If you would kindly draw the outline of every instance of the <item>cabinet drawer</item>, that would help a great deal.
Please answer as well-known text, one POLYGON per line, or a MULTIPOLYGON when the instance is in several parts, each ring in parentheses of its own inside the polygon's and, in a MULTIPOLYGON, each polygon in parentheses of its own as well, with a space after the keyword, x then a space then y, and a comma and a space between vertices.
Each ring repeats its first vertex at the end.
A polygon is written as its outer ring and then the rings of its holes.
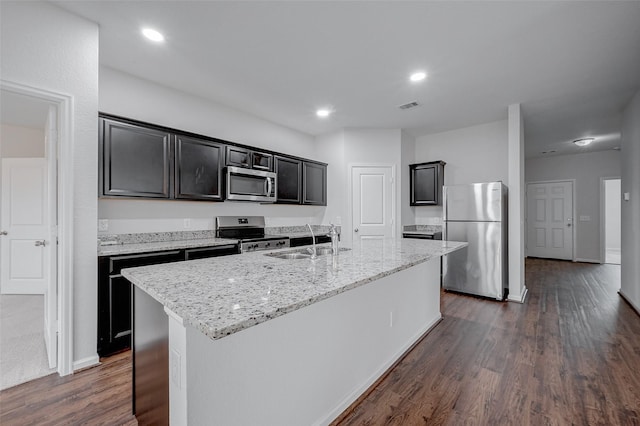
POLYGON ((188 249, 185 252, 185 260, 191 260, 214 257, 236 254, 239 254, 239 246, 236 244, 229 244, 231 245, 226 245, 211 247, 188 249))
POLYGON ((113 275, 120 274, 121 269, 131 267, 142 266, 180 261, 184 261, 184 252, 181 250, 174 250, 174 251, 140 254, 135 254, 110 257, 109 274, 113 275))

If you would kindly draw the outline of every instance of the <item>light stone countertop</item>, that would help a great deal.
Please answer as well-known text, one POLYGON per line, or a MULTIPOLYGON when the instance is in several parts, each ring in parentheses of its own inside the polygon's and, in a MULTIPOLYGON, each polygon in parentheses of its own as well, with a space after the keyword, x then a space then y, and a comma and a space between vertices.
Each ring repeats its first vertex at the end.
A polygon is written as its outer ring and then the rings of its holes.
POLYGON ((218 339, 392 274, 464 247, 468 243, 397 238, 399 239, 367 240, 336 256, 328 255, 319 256, 315 261, 308 259, 285 260, 265 255, 267 253, 300 251, 289 248, 182 262, 123 269, 123 276, 194 327, 212 339, 218 339))
POLYGON ((140 253, 193 248, 237 244, 238 240, 234 239, 212 238, 200 238, 196 239, 169 241, 145 242, 135 243, 104 245, 98 246, 98 256, 109 256, 140 253))

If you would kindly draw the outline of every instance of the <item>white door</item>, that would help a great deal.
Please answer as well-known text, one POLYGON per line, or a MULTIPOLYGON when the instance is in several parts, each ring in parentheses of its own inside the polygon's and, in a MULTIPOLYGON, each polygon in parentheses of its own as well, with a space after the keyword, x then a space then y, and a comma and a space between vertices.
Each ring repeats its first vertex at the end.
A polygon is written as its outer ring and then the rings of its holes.
POLYGON ((376 167, 353 166, 352 171, 352 208, 353 242, 357 243, 365 239, 393 237, 394 217, 394 203, 395 195, 393 177, 393 170, 392 166, 376 167))
POLYGON ((0 237, 1 266, 0 287, 2 294, 44 294, 48 284, 50 253, 47 246, 51 245, 47 207, 48 201, 47 162, 46 158, 7 158, 2 160, 2 181, 0 237))
POLYGON ((536 183, 527 185, 527 256, 536 257, 573 260, 573 183, 569 181, 558 182, 536 183))

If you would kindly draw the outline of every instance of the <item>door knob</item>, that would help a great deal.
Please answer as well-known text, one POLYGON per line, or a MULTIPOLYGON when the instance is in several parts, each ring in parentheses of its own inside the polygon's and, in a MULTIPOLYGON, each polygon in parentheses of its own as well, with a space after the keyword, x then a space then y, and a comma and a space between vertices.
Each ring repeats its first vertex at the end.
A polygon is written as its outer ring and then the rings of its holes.
POLYGON ((35 245, 36 247, 40 246, 44 247, 46 244, 45 240, 40 240, 42 241, 35 241, 35 245))
POLYGON ((360 229, 356 228, 355 227, 354 232, 358 233, 356 232, 359 232, 359 230, 360 229))
POLYGON ((8 235, 8 232, 3 230, 4 231, 0 231, 0 236, 8 235))

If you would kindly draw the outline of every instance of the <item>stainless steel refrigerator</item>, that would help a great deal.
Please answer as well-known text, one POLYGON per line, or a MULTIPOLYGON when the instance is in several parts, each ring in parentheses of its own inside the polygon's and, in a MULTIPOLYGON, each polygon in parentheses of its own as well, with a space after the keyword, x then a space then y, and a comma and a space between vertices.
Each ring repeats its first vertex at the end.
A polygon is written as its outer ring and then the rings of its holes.
POLYGON ((468 242, 468 246, 464 249, 446 255, 443 260, 443 289, 504 300, 508 294, 508 265, 507 188, 500 182, 445 186, 443 190, 444 240, 468 242))

